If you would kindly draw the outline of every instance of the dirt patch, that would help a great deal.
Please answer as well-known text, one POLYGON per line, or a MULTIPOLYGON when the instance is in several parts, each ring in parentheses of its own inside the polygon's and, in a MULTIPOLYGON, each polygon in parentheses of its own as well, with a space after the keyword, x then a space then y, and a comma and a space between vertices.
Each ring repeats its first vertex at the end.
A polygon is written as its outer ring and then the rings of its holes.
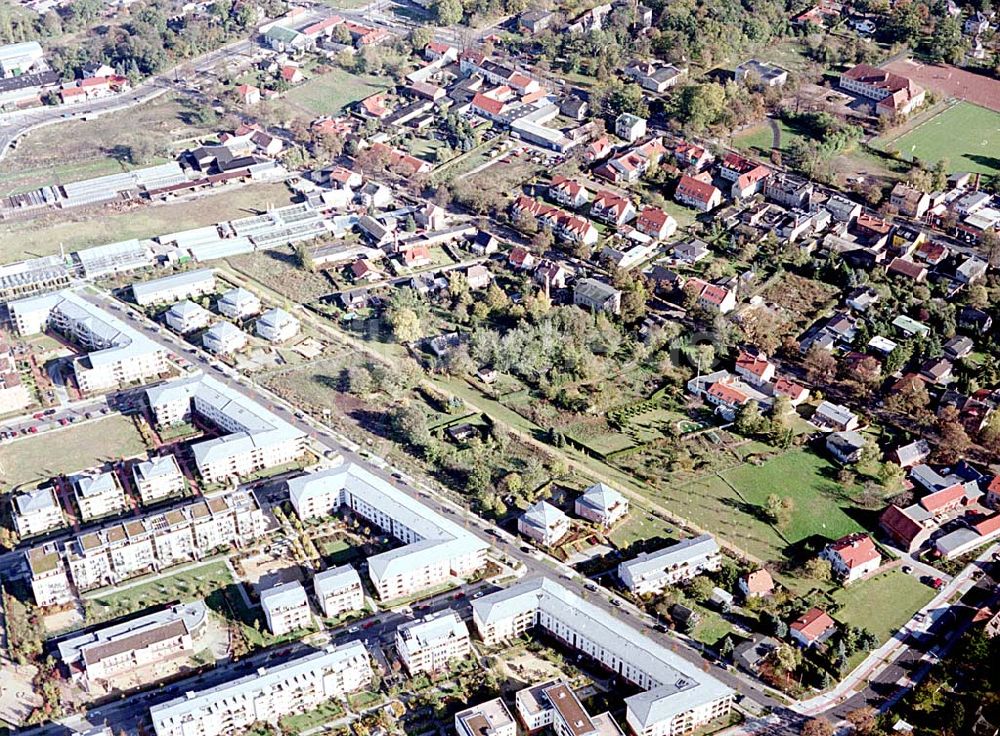
POLYGON ((927 64, 911 59, 891 62, 882 68, 907 77, 929 89, 939 96, 952 97, 968 101, 1000 113, 1000 81, 989 77, 960 69, 949 65, 927 64))

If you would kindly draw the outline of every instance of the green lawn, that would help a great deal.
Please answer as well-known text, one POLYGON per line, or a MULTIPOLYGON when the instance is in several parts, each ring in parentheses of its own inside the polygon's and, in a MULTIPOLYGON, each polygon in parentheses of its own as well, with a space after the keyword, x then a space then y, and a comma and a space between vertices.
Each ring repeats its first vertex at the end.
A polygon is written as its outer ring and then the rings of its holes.
POLYGON ((145 444, 131 419, 120 415, 113 415, 100 420, 18 440, 0 447, 0 491, 6 491, 27 483, 36 483, 61 474, 71 474, 115 459, 132 457, 146 452, 145 444), (102 438, 99 443, 94 441, 95 436, 102 438))
POLYGON ((719 613, 702 606, 695 606, 702 619, 696 625, 692 635, 694 639, 713 647, 722 639, 732 633, 732 627, 719 613))
POLYGON ((850 499, 833 477, 837 469, 825 459, 811 452, 803 450, 782 455, 757 466, 748 464, 724 474, 724 478, 735 487, 748 502, 762 506, 770 494, 793 498, 795 505, 790 524, 781 532, 789 542, 796 543, 815 534, 832 540, 864 528, 846 512, 844 508, 850 505, 850 499))
POLYGON ((925 162, 933 163, 944 158, 949 162, 949 172, 966 171, 993 174, 1000 173, 1000 114, 967 102, 960 102, 917 126, 897 139, 882 143, 883 147, 898 149, 903 157, 909 159, 916 157, 925 162))
POLYGON ((338 68, 335 68, 324 74, 315 76, 288 92, 286 96, 287 100, 305 108, 317 115, 334 115, 340 113, 344 107, 378 92, 388 89, 391 85, 391 81, 385 78, 368 75, 356 75, 338 68))
POLYGON ((900 627, 908 621, 913 613, 930 601, 935 594, 932 589, 920 582, 918 578, 896 569, 835 591, 832 596, 840 606, 835 618, 843 623, 865 628, 876 634, 883 643, 900 627))
POLYGON ((279 723, 285 733, 297 734, 327 723, 340 717, 345 713, 339 702, 331 700, 324 703, 317 708, 300 714, 290 715, 280 719, 279 723))
POLYGON ((221 560, 134 586, 118 592, 114 592, 87 600, 87 624, 118 618, 148 607, 176 600, 189 601, 204 598, 212 592, 235 582, 225 562, 221 560))
POLYGON ((618 547, 624 549, 635 543, 649 539, 659 539, 664 540, 675 537, 676 533, 675 527, 669 521, 661 520, 645 510, 632 506, 627 518, 616 527, 610 534, 610 540, 618 547))

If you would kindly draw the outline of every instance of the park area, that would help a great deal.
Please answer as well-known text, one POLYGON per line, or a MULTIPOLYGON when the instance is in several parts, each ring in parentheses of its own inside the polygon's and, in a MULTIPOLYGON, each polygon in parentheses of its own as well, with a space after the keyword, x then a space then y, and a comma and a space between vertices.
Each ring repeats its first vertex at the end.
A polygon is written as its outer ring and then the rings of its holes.
POLYGON ((373 94, 384 91, 391 86, 391 80, 371 75, 353 74, 338 68, 331 68, 323 74, 317 74, 287 93, 286 100, 316 116, 340 114, 344 108, 373 94))
POLYGON ((28 437, 4 444, 0 449, 0 491, 9 491, 23 485, 47 480, 55 476, 74 473, 111 461, 145 454, 147 449, 139 432, 131 418, 119 415, 113 416, 28 437), (94 437, 101 437, 101 442, 95 444, 94 437))
POLYGON ((1000 113, 966 102, 960 102, 949 106, 941 112, 926 119, 919 120, 913 128, 905 129, 900 136, 882 138, 877 143, 885 151, 896 150, 906 160, 918 159, 926 164, 932 164, 940 160, 947 160, 949 172, 971 172, 991 175, 1000 173, 1000 113))

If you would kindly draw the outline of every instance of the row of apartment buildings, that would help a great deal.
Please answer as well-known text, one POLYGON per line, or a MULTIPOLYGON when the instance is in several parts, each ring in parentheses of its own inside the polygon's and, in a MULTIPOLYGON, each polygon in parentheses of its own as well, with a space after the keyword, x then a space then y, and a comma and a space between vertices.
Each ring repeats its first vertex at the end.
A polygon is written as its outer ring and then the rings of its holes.
POLYGON ((322 650, 269 669, 262 668, 253 674, 198 693, 190 692, 183 696, 149 709, 156 736, 219 736, 241 732, 256 721, 275 724, 284 716, 314 709, 331 699, 340 698, 367 685, 373 676, 368 652, 361 642, 356 641, 322 650))
POLYGON ((141 382, 160 376, 168 370, 167 350, 119 319, 86 300, 73 290, 64 290, 8 303, 11 320, 19 335, 24 336, 38 334, 50 329, 88 350, 87 354, 74 358, 72 366, 77 384, 82 392, 95 392, 141 382))
POLYGON ((399 540, 404 546, 368 558, 368 573, 379 597, 388 600, 410 595, 448 581, 451 576, 468 577, 484 566, 489 545, 475 535, 404 493, 370 471, 352 462, 340 467, 294 478, 288 482, 290 501, 302 520, 334 514, 344 506, 399 540))
POLYGON ((58 605, 74 600, 73 585, 79 592, 118 582, 151 571, 157 571, 185 562, 200 559, 227 545, 243 546, 260 538, 267 532, 267 520, 255 496, 247 491, 239 490, 227 494, 199 500, 177 509, 116 524, 80 535, 58 546, 51 543, 26 551, 35 601, 40 606, 58 605))
POLYGON ((731 710, 733 691, 711 676, 688 663, 643 633, 551 580, 542 578, 520 582, 509 588, 483 597, 473 602, 473 622, 486 645, 498 645, 537 626, 644 690, 625 699, 627 724, 637 736, 676 736, 725 715, 731 710))
POLYGON ((291 463, 299 459, 305 450, 306 436, 296 428, 253 400, 210 376, 202 374, 148 388, 145 393, 156 424, 160 427, 169 427, 191 421, 194 416, 218 429, 222 436, 197 442, 191 447, 197 469, 204 482, 215 483, 291 463))

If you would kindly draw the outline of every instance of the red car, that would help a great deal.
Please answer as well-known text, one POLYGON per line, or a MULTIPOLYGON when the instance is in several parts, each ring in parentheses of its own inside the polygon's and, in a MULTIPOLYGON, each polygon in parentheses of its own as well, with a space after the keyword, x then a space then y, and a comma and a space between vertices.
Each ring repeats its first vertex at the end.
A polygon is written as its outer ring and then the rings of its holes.
POLYGON ((945 582, 942 578, 934 578, 931 583, 931 586, 936 590, 940 590, 944 586, 945 582))

